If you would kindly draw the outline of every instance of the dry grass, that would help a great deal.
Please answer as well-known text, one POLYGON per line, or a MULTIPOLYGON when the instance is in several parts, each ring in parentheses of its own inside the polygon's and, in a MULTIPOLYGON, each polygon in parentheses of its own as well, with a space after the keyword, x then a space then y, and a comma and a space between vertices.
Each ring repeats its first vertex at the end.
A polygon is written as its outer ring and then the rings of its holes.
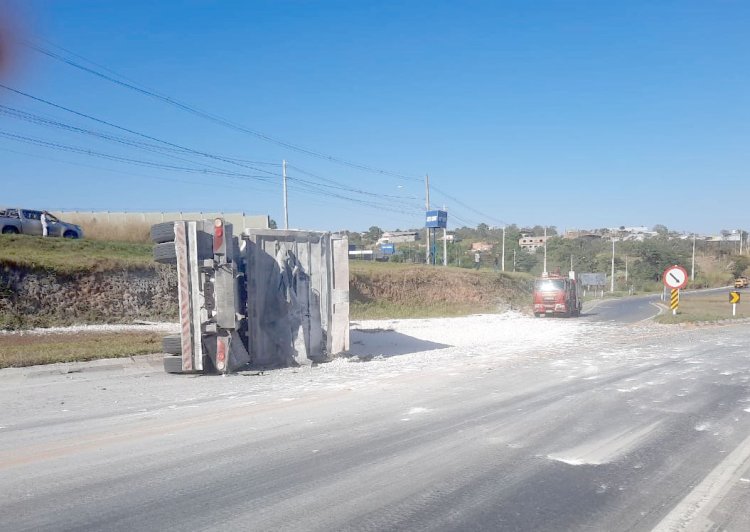
POLYGON ((143 243, 150 243, 150 230, 151 224, 144 222, 139 222, 131 221, 120 224, 107 222, 102 220, 86 220, 81 223, 84 233, 86 239, 96 240, 128 242, 143 243))
POLYGON ((20 367, 61 362, 83 361, 108 358, 119 358, 161 352, 161 335, 156 333, 84 333, 86 334, 12 335, 0 335, 0 368, 11 367, 20 367))

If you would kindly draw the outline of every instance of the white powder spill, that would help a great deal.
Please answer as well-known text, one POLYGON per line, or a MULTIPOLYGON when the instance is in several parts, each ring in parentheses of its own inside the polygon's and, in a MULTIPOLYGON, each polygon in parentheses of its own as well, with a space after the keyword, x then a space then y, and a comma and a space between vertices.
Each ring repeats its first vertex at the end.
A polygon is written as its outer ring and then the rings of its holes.
POLYGON ((599 465, 609 463, 624 455, 636 446, 658 427, 661 422, 657 421, 646 426, 631 428, 601 438, 586 442, 571 449, 547 455, 549 459, 572 465, 599 465))
POLYGON ((0 336, 41 336, 55 334, 67 334, 71 335, 83 333, 103 333, 136 332, 144 331, 151 332, 162 332, 166 334, 175 334, 179 333, 179 324, 170 322, 138 322, 130 324, 80 325, 65 327, 38 328, 26 330, 0 330, 0 336))

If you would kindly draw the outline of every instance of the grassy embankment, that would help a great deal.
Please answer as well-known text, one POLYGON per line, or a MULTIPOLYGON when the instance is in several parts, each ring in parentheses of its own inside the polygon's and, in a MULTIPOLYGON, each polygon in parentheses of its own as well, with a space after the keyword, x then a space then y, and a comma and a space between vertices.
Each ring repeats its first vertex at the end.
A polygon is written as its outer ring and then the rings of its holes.
POLYGON ((495 272, 488 270, 477 271, 459 268, 408 264, 350 261, 350 315, 354 319, 407 318, 465 315, 475 313, 492 313, 512 308, 519 309, 528 308, 530 300, 530 275, 521 273, 495 272))
POLYGON ((63 275, 89 271, 103 271, 126 267, 153 265, 152 254, 152 244, 125 242, 115 242, 92 240, 74 240, 55 238, 44 239, 37 237, 21 235, 1 235, 0 240, 0 267, 5 268, 23 267, 53 272, 63 275))
POLYGON ((722 320, 743 319, 750 318, 750 290, 738 290, 741 295, 741 301, 736 307, 736 315, 732 317, 732 305, 729 301, 729 292, 734 290, 727 289, 726 291, 696 292, 681 293, 676 316, 668 308, 656 318, 656 322, 667 324, 705 322, 716 322, 722 320))
MULTIPOLYGON (((105 271, 126 267, 153 265, 151 244, 86 240, 48 239, 19 235, 1 235, 0 240, 0 268, 5 269, 23 268, 66 275, 89 271, 105 271)), ((7 367, 132 356, 160 351, 161 335, 149 332, 133 333, 94 333, 37 335, 17 334, 0 335, 0 368, 7 367)), ((0 298, 10 289, 6 286, 0 286, 0 298)))
POLYGON ((119 358, 158 352, 161 350, 161 334, 132 332, 133 333, 93 333, 32 335, 16 334, 0 336, 0 368, 17 367, 64 362, 83 361, 107 358, 119 358))

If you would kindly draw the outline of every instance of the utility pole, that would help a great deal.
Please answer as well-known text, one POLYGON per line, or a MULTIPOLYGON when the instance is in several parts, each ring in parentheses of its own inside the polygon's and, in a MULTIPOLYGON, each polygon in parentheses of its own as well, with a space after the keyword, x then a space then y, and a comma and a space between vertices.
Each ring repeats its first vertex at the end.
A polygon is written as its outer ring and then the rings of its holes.
POLYGON ((517 271, 516 270, 516 250, 514 247, 513 252, 513 272, 517 271))
POLYGON ((543 275, 547 275, 547 229, 545 225, 544 230, 544 250, 543 271, 543 275))
POLYGON ((741 229, 739 230, 740 236, 740 241, 739 250, 739 254, 742 255, 743 251, 743 230, 741 229))
POLYGON ((448 264, 447 243, 447 228, 443 228, 443 235, 444 239, 443 246, 443 266, 447 266, 448 264))
POLYGON ((611 287, 610 292, 614 292, 614 287, 615 265, 615 240, 613 237, 612 242, 612 250, 611 271, 611 287))
MULTIPOLYGON (((430 229, 427 227, 425 227, 426 239, 426 254, 425 256, 427 265, 431 263, 430 258, 431 245, 430 236, 430 229)), ((430 208, 429 183, 429 175, 426 175, 425 180, 426 194, 425 199, 426 197, 426 213, 430 208)))
POLYGON ((628 279, 628 257, 626 254, 625 259, 625 281, 626 287, 627 289, 628 279))
POLYGON ((288 211, 287 188, 286 163, 286 160, 282 160, 282 168, 283 190, 283 197, 284 219, 284 228, 287 229, 289 228, 288 223, 288 211))
POLYGON ((506 228, 507 227, 503 226, 502 239, 502 266, 501 271, 505 272, 505 244, 506 228))
POLYGON ((691 271, 691 281, 694 281, 695 273, 695 256, 696 240, 696 236, 694 232, 693 234, 692 252, 691 271))

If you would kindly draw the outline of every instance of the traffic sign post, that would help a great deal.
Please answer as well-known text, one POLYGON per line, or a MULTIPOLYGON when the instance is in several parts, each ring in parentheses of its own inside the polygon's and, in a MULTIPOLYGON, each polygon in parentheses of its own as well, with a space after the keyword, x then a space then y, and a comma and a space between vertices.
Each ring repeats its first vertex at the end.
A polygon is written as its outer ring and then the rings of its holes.
POLYGON ((732 316, 735 317, 736 315, 736 307, 737 305, 740 301, 740 293, 736 291, 731 291, 729 294, 729 301, 732 305, 732 316))
POLYGON ((679 305, 679 289, 672 289, 671 291, 670 304, 670 308, 672 311, 673 315, 676 315, 677 309, 679 305))
POLYGON ((663 282, 665 286, 671 290, 670 305, 673 315, 676 315, 679 304, 679 290, 687 286, 688 276, 686 269, 677 265, 666 268, 663 274, 663 282))

